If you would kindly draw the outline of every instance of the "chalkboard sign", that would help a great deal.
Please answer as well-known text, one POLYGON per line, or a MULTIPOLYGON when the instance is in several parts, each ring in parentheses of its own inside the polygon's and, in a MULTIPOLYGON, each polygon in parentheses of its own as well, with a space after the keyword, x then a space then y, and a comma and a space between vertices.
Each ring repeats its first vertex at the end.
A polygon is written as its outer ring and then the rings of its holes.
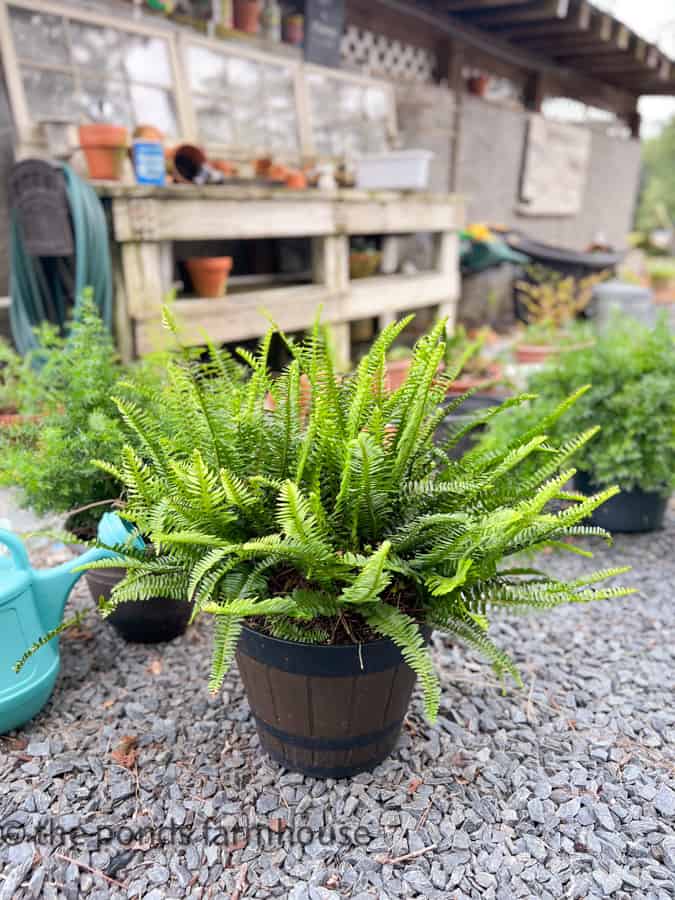
POLYGON ((344 28, 345 16, 345 5, 344 0, 306 0, 305 7, 305 57, 307 61, 337 68, 340 64, 340 46, 344 28))

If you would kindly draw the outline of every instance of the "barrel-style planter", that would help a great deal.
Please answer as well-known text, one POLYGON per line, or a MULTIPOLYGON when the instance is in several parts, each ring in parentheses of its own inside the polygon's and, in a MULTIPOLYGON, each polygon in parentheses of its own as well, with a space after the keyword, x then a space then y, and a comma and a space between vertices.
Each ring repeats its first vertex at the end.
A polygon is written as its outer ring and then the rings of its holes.
MULTIPOLYGON (((122 638, 128 642, 148 644, 171 641, 183 634, 187 628, 192 608, 188 601, 159 598, 151 598, 146 600, 121 603, 107 619, 122 638)), ((86 580, 93 599, 96 603, 102 595, 108 601, 114 587, 124 578, 126 571, 123 567, 116 568, 93 569, 86 572, 86 580)))
MULTIPOLYGON (((653 531, 662 528, 669 497, 655 492, 647 492, 637 489, 629 491, 623 491, 609 500, 593 512, 590 522, 611 532, 635 533, 653 531)), ((593 484, 587 473, 578 472, 575 477, 576 488, 584 494, 589 495, 597 492, 602 489, 593 484)))
POLYGON ((397 647, 387 639, 356 645, 325 646, 296 643, 273 638, 244 625, 237 649, 237 661, 263 750, 287 768, 312 776, 342 778, 372 769, 387 758, 396 746, 416 678, 397 647))

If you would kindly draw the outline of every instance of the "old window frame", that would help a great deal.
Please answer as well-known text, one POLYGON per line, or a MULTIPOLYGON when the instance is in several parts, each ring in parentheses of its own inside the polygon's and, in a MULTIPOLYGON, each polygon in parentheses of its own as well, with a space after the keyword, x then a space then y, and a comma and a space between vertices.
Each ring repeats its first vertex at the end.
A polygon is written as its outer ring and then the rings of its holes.
MULTIPOLYGON (((79 23, 112 29, 120 32, 140 35, 164 41, 166 46, 171 82, 166 89, 172 96, 176 117, 177 139, 185 133, 189 117, 181 84, 182 72, 173 33, 169 28, 132 21, 127 18, 50 2, 32 2, 28 0, 0 0, 0 53, 3 59, 5 80, 20 145, 44 146, 44 141, 38 123, 32 116, 29 109, 21 73, 22 62, 30 68, 42 71, 57 71, 71 74, 77 86, 79 78, 79 68, 72 64, 57 65, 37 63, 33 60, 21 60, 16 49, 11 27, 10 8, 19 8, 35 13, 56 16, 79 23)), ((125 84, 158 87, 156 83, 146 82, 120 74, 119 78, 107 80, 125 84)))
MULTIPOLYGON (((290 74, 293 87, 293 97, 297 130, 297 152, 274 152, 275 157, 286 161, 293 160, 297 162, 299 158, 306 155, 308 139, 308 125, 304 100, 304 82, 303 63, 298 59, 280 54, 271 53, 237 42, 213 39, 181 30, 177 35, 178 48, 184 72, 183 91, 187 95, 190 114, 190 132, 196 141, 208 147, 210 151, 237 158, 250 158, 251 154, 250 149, 224 143, 209 141, 200 137, 197 112, 193 98, 212 96, 207 92, 200 91, 192 88, 189 52, 192 47, 202 47, 218 55, 225 57, 245 59, 262 64, 285 68, 290 74)), ((266 148, 262 146, 256 149, 264 153, 266 148)))
MULTIPOLYGON (((172 24, 133 21, 130 17, 83 9, 50 0, 0 0, 0 54, 17 136, 17 149, 20 155, 35 149, 40 150, 46 147, 45 138, 29 110, 10 22, 9 7, 21 8, 32 12, 58 16, 84 23, 162 40, 166 42, 171 78, 170 88, 176 112, 177 140, 199 141, 197 119, 189 77, 187 50, 190 45, 201 45, 216 53, 247 58, 273 65, 283 65, 292 72, 300 157, 304 159, 317 158, 311 109, 309 75, 317 73, 339 82, 383 89, 388 96, 387 137, 390 143, 396 142, 397 128, 395 88, 391 82, 358 73, 307 63, 290 52, 276 53, 248 46, 242 42, 210 38, 172 24)), ((247 151, 206 142, 208 152, 232 152, 234 157, 245 155, 247 151)), ((44 65, 35 68, 69 71, 73 67, 44 65)), ((284 160, 284 153, 274 153, 279 158, 284 160)))

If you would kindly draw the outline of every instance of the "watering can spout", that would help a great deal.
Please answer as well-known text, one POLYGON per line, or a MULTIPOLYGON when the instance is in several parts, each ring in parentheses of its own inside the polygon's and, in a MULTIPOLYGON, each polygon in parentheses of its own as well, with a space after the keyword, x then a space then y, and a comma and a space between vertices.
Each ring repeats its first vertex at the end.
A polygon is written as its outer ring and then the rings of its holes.
POLYGON ((41 623, 46 634, 58 627, 61 623, 65 606, 72 588, 84 572, 74 570, 111 555, 109 551, 97 548, 92 548, 77 558, 69 561, 53 569, 34 572, 34 595, 41 623))
MULTIPOLYGON (((34 577, 34 592, 41 622, 46 632, 51 631, 61 625, 64 609, 70 592, 88 565, 101 559, 112 558, 118 554, 104 548, 92 548, 79 557, 50 570, 36 571, 34 577)), ((130 537, 130 530, 115 513, 106 513, 102 518, 98 528, 98 536, 100 541, 108 546, 120 547, 129 542, 142 549, 144 545, 140 537, 130 537)))

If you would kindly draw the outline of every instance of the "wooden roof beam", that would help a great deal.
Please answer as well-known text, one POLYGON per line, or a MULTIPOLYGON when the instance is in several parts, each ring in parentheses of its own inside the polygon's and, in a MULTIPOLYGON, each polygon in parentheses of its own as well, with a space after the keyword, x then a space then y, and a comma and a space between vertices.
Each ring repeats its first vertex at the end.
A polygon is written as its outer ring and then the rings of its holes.
POLYGON ((439 9, 453 14, 471 11, 475 11, 477 7, 489 9, 512 5, 527 4, 531 0, 441 0, 436 4, 439 9))
MULTIPOLYGON (((551 38, 556 35, 572 35, 593 30, 593 23, 596 17, 587 0, 580 0, 570 10, 566 18, 547 22, 526 22, 518 24, 511 23, 502 25, 495 23, 491 30, 501 38, 520 41, 532 38, 551 38)), ((597 14, 597 17, 606 19, 605 29, 609 40, 612 18, 604 14, 597 14)))
POLYGON ((556 19, 565 20, 570 10, 570 0, 537 0, 526 5, 511 5, 490 10, 467 13, 462 19, 473 26, 488 28, 494 26, 508 25, 529 22, 539 22, 549 19, 556 19))

